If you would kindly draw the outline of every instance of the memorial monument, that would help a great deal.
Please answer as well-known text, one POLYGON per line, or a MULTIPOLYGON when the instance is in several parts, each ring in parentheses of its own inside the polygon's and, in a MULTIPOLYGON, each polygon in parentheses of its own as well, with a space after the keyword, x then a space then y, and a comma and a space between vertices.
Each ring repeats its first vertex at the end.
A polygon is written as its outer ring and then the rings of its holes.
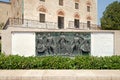
POLYGON ((36 33, 36 54, 39 55, 67 55, 65 56, 69 55, 67 56, 82 55, 89 55, 91 49, 90 48, 90 39, 91 41, 90 33, 83 33, 75 32, 77 33, 67 32, 69 33, 65 32, 49 32, 45 33, 39 32, 40 33, 36 33))
POLYGON ((11 11, 12 15, 11 16, 6 23, 6 24, 3 29, 2 34, 2 52, 6 54, 6 55, 10 55, 33 56, 49 56, 53 55, 70 56, 82 55, 103 56, 107 56, 118 55, 120 51, 119 46, 119 32, 115 31, 103 31, 98 28, 97 23, 97 0, 10 0, 11 2, 11 11))

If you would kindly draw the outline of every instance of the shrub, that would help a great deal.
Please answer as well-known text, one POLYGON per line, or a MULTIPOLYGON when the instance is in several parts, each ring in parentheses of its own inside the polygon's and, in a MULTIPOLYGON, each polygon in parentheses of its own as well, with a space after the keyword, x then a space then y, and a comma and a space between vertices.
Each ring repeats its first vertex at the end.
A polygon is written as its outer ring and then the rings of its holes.
POLYGON ((4 25, 4 23, 0 23, 0 29, 2 29, 4 25))
POLYGON ((1 41, 0 43, 0 55, 1 53, 1 41))
POLYGON ((77 69, 120 69, 120 56, 105 57, 99 57, 85 56, 77 56, 74 61, 76 68, 77 69))
POLYGON ((120 69, 120 56, 104 57, 100 57, 84 56, 77 56, 74 58, 67 57, 55 56, 38 57, 25 57, 21 56, 23 57, 17 55, 13 56, 12 55, 8 56, 6 56, 2 54, 0 56, 0 69, 120 69))

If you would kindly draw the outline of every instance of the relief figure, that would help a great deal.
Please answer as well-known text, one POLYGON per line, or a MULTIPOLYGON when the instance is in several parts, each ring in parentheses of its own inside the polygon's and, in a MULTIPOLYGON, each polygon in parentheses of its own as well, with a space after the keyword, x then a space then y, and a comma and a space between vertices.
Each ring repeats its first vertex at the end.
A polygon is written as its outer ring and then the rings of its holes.
POLYGON ((55 43, 53 38, 49 32, 46 42, 47 55, 48 54, 55 54, 55 43))
POLYGON ((45 53, 46 49, 43 38, 42 39, 42 35, 38 34, 37 42, 36 46, 37 44, 37 52, 39 55, 43 55, 45 53))

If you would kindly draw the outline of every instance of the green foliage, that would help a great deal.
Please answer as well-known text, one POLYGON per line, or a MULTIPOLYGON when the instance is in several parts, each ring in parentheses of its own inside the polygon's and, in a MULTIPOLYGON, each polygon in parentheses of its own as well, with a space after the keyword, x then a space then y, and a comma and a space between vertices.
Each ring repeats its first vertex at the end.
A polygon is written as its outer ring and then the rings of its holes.
POLYGON ((102 29, 107 30, 120 30, 120 2, 116 1, 111 4, 109 5, 108 6, 105 11, 104 10, 103 17, 101 19, 101 25, 102 29))
POLYGON ((2 29, 4 25, 4 23, 0 23, 0 29, 2 29))
POLYGON ((0 43, 0 53, 1 51, 1 41, 0 43))
POLYGON ((105 57, 94 57, 86 56, 88 57, 79 56, 75 58, 75 61, 76 69, 120 69, 120 56, 105 57))
POLYGON ((6 56, 2 54, 0 56, 0 69, 120 69, 120 56, 104 57, 100 57, 84 56, 77 56, 74 58, 65 57, 55 56, 38 57, 22 57, 17 55, 15 56, 9 55, 11 56, 6 56))

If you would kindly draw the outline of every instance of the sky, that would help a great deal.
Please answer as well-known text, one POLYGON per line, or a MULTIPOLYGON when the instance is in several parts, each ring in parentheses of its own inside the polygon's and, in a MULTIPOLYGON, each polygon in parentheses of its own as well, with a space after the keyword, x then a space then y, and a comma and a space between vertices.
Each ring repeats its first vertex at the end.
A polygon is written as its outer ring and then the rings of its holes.
POLYGON ((120 0, 98 0, 98 23, 100 26, 100 19, 103 15, 103 13, 108 5, 115 1, 120 1, 120 0))
MULTIPOLYGON (((100 26, 100 19, 103 15, 103 13, 108 5, 113 2, 116 1, 120 1, 120 0, 97 0, 98 2, 98 23, 100 26)), ((1 1, 10 1, 8 0, 0 0, 1 1)))

